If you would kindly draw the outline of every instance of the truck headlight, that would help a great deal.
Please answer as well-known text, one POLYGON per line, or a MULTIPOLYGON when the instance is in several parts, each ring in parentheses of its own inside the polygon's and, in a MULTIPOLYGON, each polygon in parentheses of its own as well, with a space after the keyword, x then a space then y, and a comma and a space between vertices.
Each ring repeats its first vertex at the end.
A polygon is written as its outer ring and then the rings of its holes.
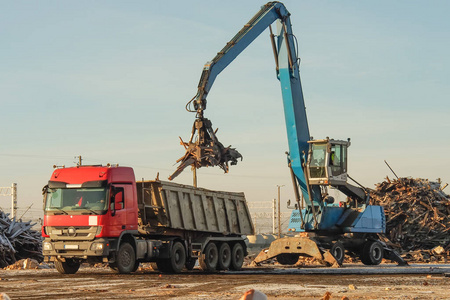
POLYGON ((90 250, 103 250, 104 248, 104 244, 102 243, 93 243, 92 245, 91 243, 90 250))
POLYGON ((53 248, 51 243, 49 242, 43 242, 42 247, 43 245, 43 251, 51 251, 53 248))

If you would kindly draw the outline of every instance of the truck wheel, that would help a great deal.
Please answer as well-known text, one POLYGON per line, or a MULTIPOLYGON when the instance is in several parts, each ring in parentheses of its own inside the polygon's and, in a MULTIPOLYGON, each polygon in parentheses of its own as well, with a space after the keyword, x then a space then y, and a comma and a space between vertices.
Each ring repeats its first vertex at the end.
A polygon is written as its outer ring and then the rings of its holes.
POLYGON ((297 254, 281 253, 283 254, 279 254, 276 259, 279 264, 286 265, 292 265, 296 264, 299 259, 299 255, 297 254))
POLYGON ((199 261, 200 269, 207 272, 214 272, 216 269, 218 262, 218 250, 216 245, 212 242, 210 242, 206 247, 201 256, 200 254, 199 261))
POLYGON ((336 260, 340 266, 343 262, 345 257, 345 249, 342 243, 340 242, 334 242, 330 250, 330 252, 336 260))
POLYGON ((119 250, 117 254, 116 261, 117 268, 120 274, 127 274, 133 272, 135 269, 136 264, 135 253, 134 249, 130 244, 125 242, 120 245, 119 250))
POLYGON ((78 270, 80 266, 80 262, 76 261, 72 259, 66 259, 63 263, 63 261, 56 260, 54 263, 55 267, 59 273, 64 274, 75 274, 78 270))
POLYGON ((244 261, 244 251, 243 247, 240 243, 236 243, 233 247, 232 249, 231 256, 231 262, 230 269, 233 270, 237 271, 241 269, 244 261))
POLYGON ((186 261, 186 252, 184 247, 182 243, 180 242, 175 242, 172 247, 170 255, 170 257, 167 261, 167 265, 169 273, 180 273, 183 268, 184 268, 186 261))
POLYGON ((231 261, 231 249, 228 243, 224 242, 220 244, 220 245, 218 253, 218 264, 217 269, 220 270, 226 270, 230 267, 231 261))
POLYGON ((187 259, 185 265, 186 269, 189 270, 189 271, 194 269, 197 259, 192 257, 191 257, 187 259))
POLYGON ((367 241, 363 246, 363 248, 360 257, 361 261, 366 265, 377 265, 381 263, 384 253, 383 247, 380 242, 376 241, 367 241))

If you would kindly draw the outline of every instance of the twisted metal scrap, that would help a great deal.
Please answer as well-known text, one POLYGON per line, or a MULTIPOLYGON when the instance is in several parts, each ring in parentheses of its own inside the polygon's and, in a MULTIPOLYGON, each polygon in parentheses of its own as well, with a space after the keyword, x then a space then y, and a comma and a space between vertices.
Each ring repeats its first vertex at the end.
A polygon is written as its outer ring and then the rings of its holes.
POLYGON ((242 160, 242 156, 235 148, 231 148, 231 146, 225 147, 218 140, 216 135, 217 129, 215 132, 212 128, 212 124, 210 120, 199 116, 195 121, 192 130, 189 142, 184 142, 180 136, 181 143, 184 147, 186 151, 185 155, 178 159, 176 163, 180 163, 176 170, 168 179, 172 180, 180 174, 186 167, 191 166, 194 168, 219 166, 226 174, 229 170, 229 164, 236 165, 239 158, 242 160), (197 131, 197 136, 194 141, 195 134, 197 131))

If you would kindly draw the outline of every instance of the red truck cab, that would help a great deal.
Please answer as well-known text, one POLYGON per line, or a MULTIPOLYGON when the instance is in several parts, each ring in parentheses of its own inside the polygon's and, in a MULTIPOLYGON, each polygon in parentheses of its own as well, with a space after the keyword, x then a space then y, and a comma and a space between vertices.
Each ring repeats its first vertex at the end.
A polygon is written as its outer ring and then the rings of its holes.
POLYGON ((68 168, 59 168, 54 171, 47 185, 44 189, 44 222, 42 230, 42 234, 45 239, 43 243, 43 253, 47 260, 54 260, 57 267, 65 269, 63 273, 72 273, 73 269, 78 270, 79 262, 84 259, 102 261, 111 261, 111 254, 114 255, 118 242, 124 234, 135 235, 138 231, 138 210, 136 198, 136 188, 134 172, 131 167, 91 166, 79 166, 68 168))

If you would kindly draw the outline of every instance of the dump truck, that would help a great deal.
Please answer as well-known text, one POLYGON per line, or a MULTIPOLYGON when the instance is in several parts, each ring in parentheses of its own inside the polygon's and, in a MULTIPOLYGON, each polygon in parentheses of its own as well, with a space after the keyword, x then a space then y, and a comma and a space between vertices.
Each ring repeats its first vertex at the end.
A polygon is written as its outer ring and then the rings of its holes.
POLYGON ((192 270, 198 260, 200 269, 207 272, 230 269, 240 270, 247 252, 244 236, 253 234, 254 230, 244 193, 214 191, 160 180, 144 181, 136 181, 133 169, 129 167, 96 165, 98 166, 81 166, 55 169, 48 183, 43 190, 44 197, 43 254, 46 262, 53 261, 57 270, 63 274, 75 274, 83 262, 93 263, 104 262, 120 273, 130 273, 137 270, 140 262, 153 262, 162 273, 177 273, 185 269, 192 270))

